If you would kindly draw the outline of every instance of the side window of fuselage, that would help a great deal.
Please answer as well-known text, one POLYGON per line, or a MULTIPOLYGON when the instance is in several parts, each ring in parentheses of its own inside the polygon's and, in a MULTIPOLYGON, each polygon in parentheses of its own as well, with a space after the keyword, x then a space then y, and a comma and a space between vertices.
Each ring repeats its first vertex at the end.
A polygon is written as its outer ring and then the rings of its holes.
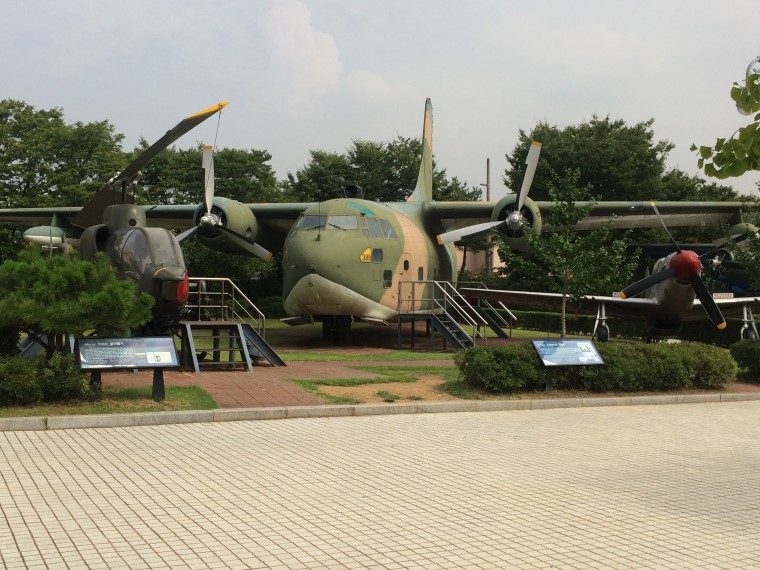
POLYGON ((418 275, 417 280, 419 281, 423 281, 424 279, 424 271, 423 267, 418 267, 418 275))
POLYGON ((390 288, 392 285, 392 271, 387 269, 383 271, 383 287, 386 288, 390 288))
POLYGON ((390 222, 385 219, 381 219, 371 216, 359 216, 359 227, 362 231, 365 237, 380 237, 388 239, 397 239, 397 235, 390 222))

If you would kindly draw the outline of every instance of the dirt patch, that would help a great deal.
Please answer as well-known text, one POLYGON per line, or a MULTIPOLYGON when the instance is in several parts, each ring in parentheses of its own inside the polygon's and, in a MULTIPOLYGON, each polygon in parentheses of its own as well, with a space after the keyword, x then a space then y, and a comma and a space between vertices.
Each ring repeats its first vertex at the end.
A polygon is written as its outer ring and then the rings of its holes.
POLYGON ((390 399, 398 402, 456 400, 457 398, 447 393, 440 391, 440 387, 443 383, 442 377, 438 375, 420 375, 415 382, 407 383, 392 382, 388 383, 377 383, 348 387, 323 385, 319 387, 320 392, 335 396, 355 399, 363 403, 377 403, 386 402, 390 399), (389 398, 388 394, 396 398, 389 398))

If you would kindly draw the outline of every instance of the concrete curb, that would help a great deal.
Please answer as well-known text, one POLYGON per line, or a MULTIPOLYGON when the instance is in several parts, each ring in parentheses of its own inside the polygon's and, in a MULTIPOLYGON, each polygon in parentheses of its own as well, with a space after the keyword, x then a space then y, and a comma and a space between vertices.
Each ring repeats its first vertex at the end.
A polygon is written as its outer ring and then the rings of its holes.
POLYGON ((123 414, 0 418, 0 431, 30 431, 160 425, 188 423, 202 423, 303 418, 359 416, 428 413, 474 412, 547 409, 578 407, 712 403, 760 400, 760 392, 747 393, 709 394, 584 398, 571 398, 516 400, 467 400, 440 402, 385 404, 290 406, 258 408, 237 408, 167 412, 147 412, 123 414))

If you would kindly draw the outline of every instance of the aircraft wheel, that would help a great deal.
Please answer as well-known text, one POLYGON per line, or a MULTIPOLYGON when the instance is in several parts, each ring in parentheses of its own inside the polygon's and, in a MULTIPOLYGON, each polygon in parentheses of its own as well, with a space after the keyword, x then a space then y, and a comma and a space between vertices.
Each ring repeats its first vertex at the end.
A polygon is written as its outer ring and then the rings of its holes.
POLYGON ((335 337, 335 317, 330 316, 326 317, 322 320, 322 329, 323 339, 327 341, 332 341, 335 337))
POLYGON ((607 342, 609 339, 609 330, 606 324, 602 324, 599 328, 597 332, 597 338, 598 342, 607 342))
POLYGON ((742 339, 745 340, 757 340, 757 338, 754 331, 753 330, 748 328, 742 331, 742 339))
POLYGON ((348 343, 351 330, 351 318, 348 316, 341 316, 343 315, 335 317, 335 323, 336 327, 335 334, 335 338, 338 345, 343 345, 348 343))

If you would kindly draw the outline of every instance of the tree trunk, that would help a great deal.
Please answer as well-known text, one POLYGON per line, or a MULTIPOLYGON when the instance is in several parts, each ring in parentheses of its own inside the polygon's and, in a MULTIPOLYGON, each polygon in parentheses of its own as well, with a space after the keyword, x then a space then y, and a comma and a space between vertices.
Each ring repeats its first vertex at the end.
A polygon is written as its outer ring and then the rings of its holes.
POLYGON ((560 338, 564 339, 566 335, 566 314, 567 294, 563 290, 561 301, 561 329, 560 338))

